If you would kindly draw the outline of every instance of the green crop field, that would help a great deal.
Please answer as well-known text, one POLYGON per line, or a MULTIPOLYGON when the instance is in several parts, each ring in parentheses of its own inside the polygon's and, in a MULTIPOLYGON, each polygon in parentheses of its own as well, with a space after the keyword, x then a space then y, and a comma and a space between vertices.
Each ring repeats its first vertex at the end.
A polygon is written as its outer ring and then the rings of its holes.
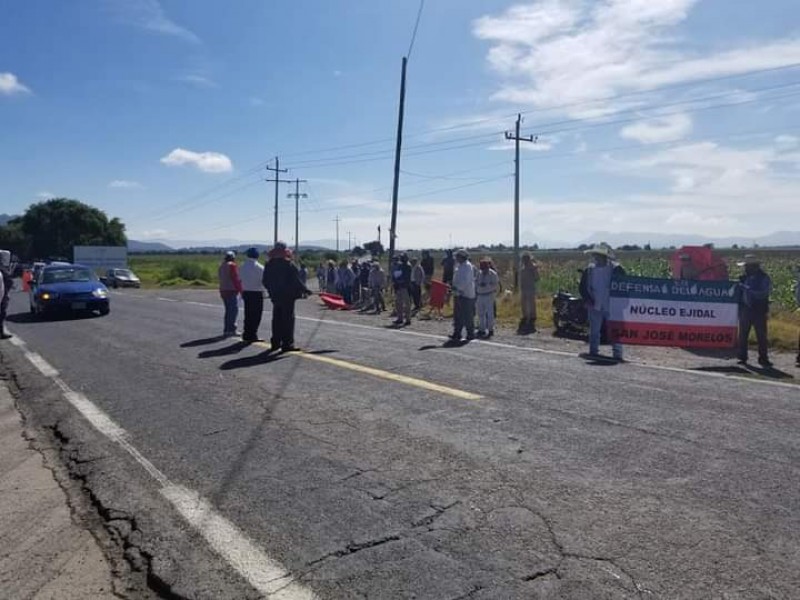
MULTIPOLYGON (((770 325, 770 343, 775 348, 796 349, 800 324, 800 314, 796 310, 794 298, 794 270, 800 263, 800 249, 761 250, 718 250, 717 254, 726 260, 731 278, 736 279, 742 271, 736 264, 747 253, 755 253, 762 261, 763 267, 772 277, 774 289, 770 325)), ((150 254, 130 256, 130 266, 140 277, 144 287, 215 287, 217 268, 222 256, 207 254, 150 254)), ((550 327, 550 297, 558 290, 577 292, 579 277, 578 269, 588 264, 587 255, 577 251, 541 251, 532 253, 539 266, 541 277, 539 291, 539 326, 550 327)), ((671 277, 669 261, 672 251, 618 251, 617 258, 629 274, 654 277, 671 277)), ((485 256, 492 259, 501 277, 504 289, 510 289, 512 278, 512 254, 508 251, 493 251, 473 250, 470 255, 474 263, 485 256)), ((502 295, 498 304, 498 317, 503 324, 514 324, 519 317, 519 302, 515 295, 502 295)), ((320 254, 303 254, 312 279, 314 268, 322 258, 320 254)), ((434 252, 437 276, 441 271, 440 262, 444 253, 434 252)), ((418 256, 417 252, 411 252, 411 256, 418 256)))

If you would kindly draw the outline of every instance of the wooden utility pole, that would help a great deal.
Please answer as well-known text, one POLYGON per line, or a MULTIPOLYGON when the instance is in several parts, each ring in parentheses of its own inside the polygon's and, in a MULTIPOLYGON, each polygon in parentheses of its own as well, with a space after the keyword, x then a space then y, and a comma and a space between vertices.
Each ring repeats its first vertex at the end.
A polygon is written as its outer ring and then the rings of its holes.
POLYGON ((514 286, 515 290, 519 290, 519 273, 520 255, 519 248, 520 220, 519 216, 520 206, 520 141, 535 142, 534 136, 520 137, 520 128, 522 120, 521 114, 518 114, 516 122, 514 135, 509 132, 505 132, 505 140, 515 140, 515 174, 514 197, 514 231, 513 270, 514 286))
POLYGON ((292 183, 292 180, 283 180, 279 178, 280 173, 284 173, 288 172, 288 169, 279 169, 279 158, 275 157, 275 167, 265 167, 267 171, 271 171, 275 173, 275 179, 266 179, 265 181, 275 183, 274 206, 274 243, 277 243, 278 239, 279 197, 279 183, 292 183))
POLYGON ((295 184, 295 192, 287 194, 287 198, 295 198, 295 253, 299 253, 299 198, 308 198, 308 194, 299 192, 299 184, 308 182, 297 178, 294 180, 295 184))
POLYGON ((389 235, 389 259, 390 265, 393 258, 395 249, 397 218, 400 166, 400 162, 402 146, 402 140, 404 117, 404 112, 406 81, 407 57, 403 57, 402 61, 401 80, 399 109, 394 168, 394 172, 391 221, 389 235))

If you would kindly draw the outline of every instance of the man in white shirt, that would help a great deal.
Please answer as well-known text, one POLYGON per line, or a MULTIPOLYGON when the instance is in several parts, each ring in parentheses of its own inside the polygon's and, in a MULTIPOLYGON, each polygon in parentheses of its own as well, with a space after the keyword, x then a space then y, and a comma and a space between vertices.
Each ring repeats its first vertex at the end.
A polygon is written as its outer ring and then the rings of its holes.
POLYGON ((475 270, 469 259, 467 251, 462 249, 456 252, 456 266, 452 284, 452 290, 454 298, 454 310, 453 314, 454 330, 450 339, 454 342, 461 341, 462 330, 466 328, 466 339, 471 340, 475 338, 474 323, 476 295, 475 270))
POLYGON ((479 270, 476 279, 476 303, 478 318, 478 337, 491 337, 494 335, 495 311, 495 301, 496 295, 499 289, 499 277, 496 271, 491 268, 492 264, 490 259, 486 258, 479 262, 479 270))
POLYGON ((258 332, 263 312, 263 291, 262 282, 264 267, 258 262, 259 252, 257 248, 251 247, 246 252, 246 260, 240 270, 240 277, 242 285, 242 297, 244 305, 244 325, 242 337, 243 341, 249 343, 259 341, 258 332))

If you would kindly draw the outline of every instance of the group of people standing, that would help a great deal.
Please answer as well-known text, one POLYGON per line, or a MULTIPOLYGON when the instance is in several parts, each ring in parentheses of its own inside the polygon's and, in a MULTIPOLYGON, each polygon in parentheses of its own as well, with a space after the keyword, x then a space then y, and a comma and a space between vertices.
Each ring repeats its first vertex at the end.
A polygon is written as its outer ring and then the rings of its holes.
POLYGON ((236 324, 238 313, 238 298, 241 297, 244 305, 244 324, 241 340, 247 343, 259 342, 258 332, 263 312, 264 290, 266 289, 272 304, 272 330, 270 342, 271 351, 296 351, 294 338, 295 316, 295 301, 312 293, 306 286, 299 268, 292 261, 292 253, 283 242, 278 242, 267 254, 267 261, 263 266, 259 261, 260 254, 257 248, 249 248, 246 252, 246 259, 240 270, 236 260, 236 252, 228 251, 218 269, 220 295, 225 306, 223 336, 229 337, 238 335, 236 324))
MULTIPOLYGON (((294 302, 312 293, 306 286, 306 269, 294 266, 292 253, 283 242, 278 242, 267 255, 267 263, 261 266, 257 248, 250 248, 241 269, 237 264, 235 252, 228 252, 219 268, 220 293, 225 307, 224 336, 237 335, 236 324, 239 296, 244 304, 244 329, 241 336, 245 342, 257 342, 266 288, 273 306, 271 349, 289 351, 294 349, 294 302)), ((394 294, 394 326, 410 326, 412 317, 421 310, 429 298, 435 263, 431 251, 423 251, 420 259, 401 253, 395 256, 386 274, 378 260, 319 263, 316 272, 320 291, 342 295, 345 303, 366 312, 380 313, 386 310, 384 291, 390 285, 394 294)), ((446 300, 453 303, 453 329, 449 339, 453 342, 492 337, 495 331, 497 297, 501 290, 501 280, 490 258, 483 258, 474 266, 466 249, 447 250, 441 262, 442 281, 448 289, 446 300)), ((767 322, 772 281, 755 256, 747 255, 739 265, 745 269, 739 280, 739 335, 737 356, 741 364, 747 363, 750 330, 755 330, 759 364, 768 368, 772 364, 768 355, 767 322)), ((625 275, 624 268, 616 261, 610 246, 599 244, 586 251, 592 259, 582 274, 579 290, 586 305, 589 325, 589 357, 598 357, 603 325, 609 317, 611 280, 616 275, 625 275)), ((536 308, 537 288, 540 277, 538 266, 529 253, 523 253, 518 275, 521 309, 518 333, 536 332, 536 308)), ((622 344, 612 344, 612 357, 617 360, 623 359, 622 344)), ((796 301, 800 306, 800 267, 797 268, 796 301)), ((0 306, 0 336, 7 298, 0 306)), ((800 338, 796 363, 800 368, 800 338)))

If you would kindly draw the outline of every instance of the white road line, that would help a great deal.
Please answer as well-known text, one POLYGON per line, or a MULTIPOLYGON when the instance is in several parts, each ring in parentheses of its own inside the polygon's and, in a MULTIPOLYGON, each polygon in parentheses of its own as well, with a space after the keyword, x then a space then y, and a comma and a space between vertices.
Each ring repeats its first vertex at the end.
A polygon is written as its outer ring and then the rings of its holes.
POLYGON ((159 492, 166 498, 181 517, 203 537, 212 549, 254 588, 269 600, 319 600, 317 595, 309 588, 296 581, 290 571, 260 548, 234 524, 216 512, 212 505, 196 492, 174 483, 130 443, 128 433, 85 396, 73 390, 58 376, 58 372, 37 353, 27 351, 25 342, 15 335, 16 346, 24 349, 26 358, 44 375, 52 380, 60 389, 64 398, 99 432, 122 447, 160 486, 159 492))
MULTIPOLYGON (((668 371, 706 377, 786 388, 800 391, 800 385, 796 384, 713 372, 707 371, 700 371, 686 368, 657 365, 627 360, 625 364, 634 367, 646 369, 668 371)), ((390 331, 396 334, 446 341, 448 337, 440 335, 398 329, 396 330, 373 326, 334 320, 300 316, 296 316, 296 320, 301 320, 329 324, 351 328, 358 328, 385 332, 390 331)), ((542 348, 520 346, 495 341, 477 340, 478 344, 513 350, 573 358, 577 358, 576 353, 542 348)), ((184 303, 211 308, 219 308, 219 305, 192 301, 184 301, 184 303)), ((136 297, 147 299, 144 295, 136 297)))
POLYGON ((159 297, 157 297, 158 300, 168 302, 180 302, 180 300, 171 298, 159 297))
POLYGON ((53 378, 58 376, 58 371, 53 367, 40 355, 34 352, 26 351, 25 356, 44 376, 53 378))

